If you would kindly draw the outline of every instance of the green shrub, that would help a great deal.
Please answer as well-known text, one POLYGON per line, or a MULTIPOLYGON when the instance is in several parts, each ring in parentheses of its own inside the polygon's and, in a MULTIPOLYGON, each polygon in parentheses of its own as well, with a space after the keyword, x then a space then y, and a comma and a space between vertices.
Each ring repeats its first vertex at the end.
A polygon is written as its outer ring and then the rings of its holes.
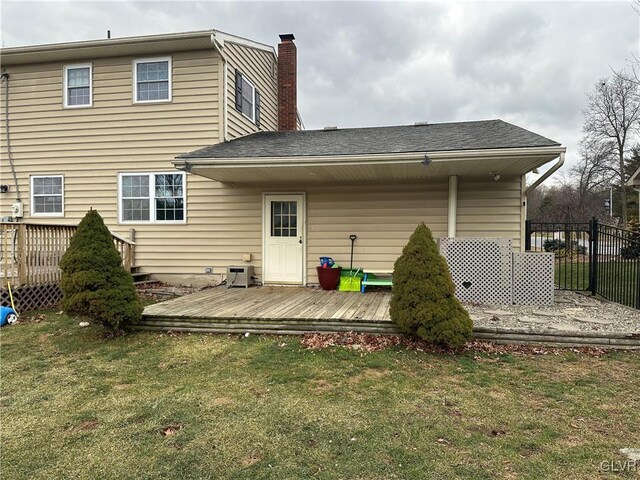
POLYGON ((134 286, 131 274, 124 269, 120 255, 116 249, 111 234, 97 211, 91 209, 80 223, 61 262, 62 275, 61 288, 63 293, 62 308, 69 313, 84 315, 91 317, 113 332, 120 331, 124 322, 134 322, 140 319, 143 308, 134 286))
POLYGON ((411 236, 400 257, 396 260, 394 268, 394 282, 390 307, 390 315, 392 320, 408 333, 416 334, 428 342, 434 344, 454 348, 461 347, 472 335, 472 322, 467 312, 455 296, 455 288, 445 260, 440 254, 431 232, 422 222, 411 236))

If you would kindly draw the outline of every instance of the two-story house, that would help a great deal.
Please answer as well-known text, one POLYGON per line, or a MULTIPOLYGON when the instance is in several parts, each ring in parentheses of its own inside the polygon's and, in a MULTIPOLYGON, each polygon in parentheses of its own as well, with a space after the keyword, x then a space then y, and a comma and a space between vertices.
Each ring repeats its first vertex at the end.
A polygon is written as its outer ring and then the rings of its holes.
POLYGON ((525 175, 551 160, 563 159, 565 148, 554 141, 499 120, 369 128, 301 130, 297 109, 296 48, 293 35, 283 35, 277 49, 216 30, 2 49, 2 157, 0 181, 8 190, 0 194, 2 218, 12 216, 11 207, 18 199, 25 208, 19 221, 77 224, 90 207, 99 211, 112 231, 125 237, 134 229, 138 269, 166 282, 219 283, 229 265, 252 264, 261 283, 316 284, 314 268, 320 256, 331 256, 344 265, 349 262, 350 235, 356 234, 355 256, 358 266, 390 270, 416 224, 424 220, 437 237, 503 237, 512 239, 515 248, 523 248, 526 195, 525 175))
POLYGON ((126 236, 135 228, 136 260, 143 269, 161 275, 187 275, 234 262, 257 247, 256 240, 245 235, 247 219, 257 215, 244 209, 251 194, 241 189, 226 188, 201 176, 189 175, 174 168, 171 162, 180 153, 263 130, 278 129, 277 55, 273 47, 214 30, 183 33, 10 48, 2 49, 1 64, 3 77, 1 105, 8 101, 10 156, 7 147, 5 111, 2 116, 1 183, 9 188, 1 197, 1 217, 12 217, 11 206, 18 199, 24 206, 22 222, 77 224, 90 207, 98 210, 111 230, 126 236))

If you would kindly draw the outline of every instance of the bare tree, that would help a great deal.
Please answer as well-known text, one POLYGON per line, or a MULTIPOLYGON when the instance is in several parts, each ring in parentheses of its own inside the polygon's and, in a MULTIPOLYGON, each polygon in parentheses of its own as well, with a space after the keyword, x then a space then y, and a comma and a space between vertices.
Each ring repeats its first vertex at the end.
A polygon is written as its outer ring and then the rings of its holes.
MULTIPOLYGON (((585 110, 583 110, 584 120, 583 130, 584 134, 583 145, 587 145, 599 152, 613 152, 610 167, 615 173, 615 182, 619 187, 619 200, 622 204, 622 221, 625 226, 627 222, 625 177, 625 156, 629 151, 640 122, 640 115, 639 86, 628 72, 622 71, 602 80, 595 87, 594 91, 587 95, 588 101, 585 110)), ((600 159, 599 153, 594 158, 600 159)))
POLYGON ((571 179, 575 185, 579 194, 583 197, 590 193, 598 192, 606 188, 615 181, 617 174, 617 160, 612 142, 597 142, 592 141, 588 138, 584 138, 581 143, 580 148, 580 159, 571 169, 571 179))

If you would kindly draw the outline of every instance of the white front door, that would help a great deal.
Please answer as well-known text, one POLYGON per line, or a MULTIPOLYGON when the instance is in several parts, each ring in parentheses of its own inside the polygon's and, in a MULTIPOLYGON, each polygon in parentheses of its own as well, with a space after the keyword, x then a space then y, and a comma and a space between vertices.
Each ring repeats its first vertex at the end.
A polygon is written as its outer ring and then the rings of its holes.
POLYGON ((264 198, 264 252, 263 269, 264 283, 291 284, 303 284, 305 228, 305 213, 304 194, 267 194, 264 198))

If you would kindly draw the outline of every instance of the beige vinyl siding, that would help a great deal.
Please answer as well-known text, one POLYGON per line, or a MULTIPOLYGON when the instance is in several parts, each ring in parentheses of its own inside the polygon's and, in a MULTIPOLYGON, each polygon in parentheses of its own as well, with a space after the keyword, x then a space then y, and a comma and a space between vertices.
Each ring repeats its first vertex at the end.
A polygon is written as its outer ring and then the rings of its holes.
POLYGON ((522 200, 522 187, 521 176, 507 178, 502 178, 498 181, 474 178, 460 177, 458 187, 457 237, 489 237, 512 238, 515 251, 519 249, 521 244, 522 200))
POLYGON ((349 234, 358 235, 354 249, 354 266, 375 269, 393 269, 393 264, 419 222, 424 221, 432 230, 435 237, 447 235, 447 179, 414 184, 401 183, 388 185, 382 184, 338 184, 322 187, 310 187, 307 191, 307 225, 308 235, 307 246, 308 276, 311 283, 317 283, 315 271, 320 256, 331 256, 342 266, 349 266, 350 246, 349 234))
POLYGON ((235 138, 260 131, 271 130, 277 130, 277 64, 273 54, 263 50, 242 45, 225 40, 223 51, 227 60, 227 120, 228 124, 227 131, 229 139, 235 138), (236 68, 243 73, 250 82, 254 84, 260 93, 261 105, 261 121, 259 127, 235 109, 235 90, 236 86, 235 75, 236 68))
MULTIPOLYGON (((13 153, 25 211, 25 222, 77 224, 90 207, 99 211, 112 231, 127 236, 131 227, 135 229, 137 242, 136 261, 144 271, 171 272, 203 272, 203 267, 218 257, 220 265, 238 261, 225 247, 218 248, 226 232, 233 231, 233 245, 243 245, 236 239, 243 229, 232 215, 235 205, 243 205, 242 195, 235 192, 223 210, 216 192, 220 188, 214 181, 187 174, 187 224, 150 224, 118 225, 118 172, 174 172, 171 162, 177 154, 218 142, 220 127, 220 59, 212 49, 172 54, 172 101, 167 103, 133 104, 133 57, 106 58, 93 61, 93 106, 89 108, 67 109, 62 108, 62 63, 7 67, 11 77, 9 102, 13 153), (64 174, 65 217, 61 218, 30 217, 30 175, 64 174), (211 235, 214 230, 222 236, 211 235)), ((2 116, 0 179, 11 186, 9 192, 1 197, 1 216, 8 216, 15 193, 6 155, 5 126, 2 116)))

